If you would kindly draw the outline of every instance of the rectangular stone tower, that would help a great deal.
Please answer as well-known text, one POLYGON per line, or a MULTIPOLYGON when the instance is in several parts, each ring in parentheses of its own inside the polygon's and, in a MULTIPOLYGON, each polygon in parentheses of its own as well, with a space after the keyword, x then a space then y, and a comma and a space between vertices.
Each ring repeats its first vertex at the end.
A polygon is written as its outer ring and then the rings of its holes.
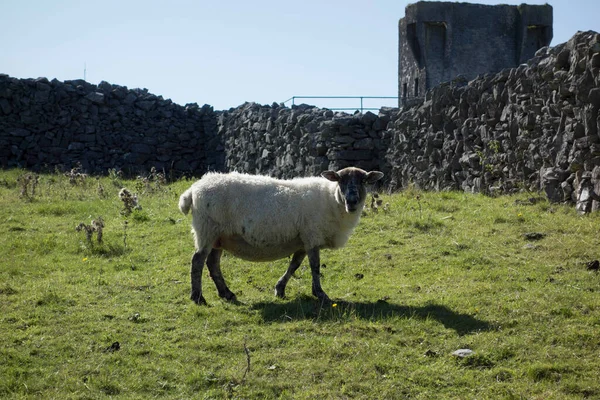
POLYGON ((530 5, 522 4, 518 6, 502 5, 493 6, 465 3, 420 1, 406 6, 405 17, 399 20, 399 94, 399 106, 403 106, 413 99, 422 98, 427 90, 443 82, 447 82, 461 75, 470 80, 481 74, 498 72, 502 69, 515 67, 533 57, 537 50, 550 44, 553 34, 553 10, 551 5, 530 5))

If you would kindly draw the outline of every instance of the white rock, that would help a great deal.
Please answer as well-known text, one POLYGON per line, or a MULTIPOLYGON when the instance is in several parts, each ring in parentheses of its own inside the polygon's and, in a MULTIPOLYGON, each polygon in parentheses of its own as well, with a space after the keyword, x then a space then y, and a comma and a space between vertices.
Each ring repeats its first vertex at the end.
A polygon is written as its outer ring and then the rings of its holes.
POLYGON ((470 356, 474 354, 474 351, 473 351, 469 349, 460 349, 453 352, 452 355, 457 357, 464 358, 470 356))

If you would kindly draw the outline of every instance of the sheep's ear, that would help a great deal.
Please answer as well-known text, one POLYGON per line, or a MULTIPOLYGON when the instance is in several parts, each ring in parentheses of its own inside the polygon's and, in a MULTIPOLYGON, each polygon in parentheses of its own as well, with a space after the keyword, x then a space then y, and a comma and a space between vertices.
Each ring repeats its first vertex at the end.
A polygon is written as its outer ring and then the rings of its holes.
POLYGON ((321 173, 321 176, 331 181, 332 181, 336 182, 340 180, 340 177, 338 173, 334 171, 329 170, 321 173))
POLYGON ((383 178, 384 174, 382 172, 376 171, 371 171, 367 173, 365 181, 369 184, 372 184, 383 178))

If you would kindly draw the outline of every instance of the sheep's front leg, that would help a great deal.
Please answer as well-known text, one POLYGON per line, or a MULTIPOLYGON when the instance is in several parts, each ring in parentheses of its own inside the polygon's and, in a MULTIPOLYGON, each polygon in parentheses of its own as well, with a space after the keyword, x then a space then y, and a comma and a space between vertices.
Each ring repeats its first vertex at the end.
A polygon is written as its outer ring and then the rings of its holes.
POLYGON ((289 280, 294 273, 299 267, 306 256, 306 252, 303 250, 299 250, 293 254, 292 259, 286 272, 278 281, 275 287, 275 294, 277 297, 284 298, 286 286, 289 280))
POLYGON ((312 291, 313 295, 317 297, 321 302, 330 302, 329 298, 323 290, 320 283, 320 259, 319 248, 312 248, 307 253, 311 269, 312 277, 312 291))
POLYGON ((235 301, 236 297, 234 293, 231 292, 227 286, 223 277, 220 267, 220 260, 222 253, 222 249, 212 249, 208 257, 207 262, 207 266, 211 277, 217 289, 219 296, 229 301, 235 301))
POLYGON ((190 299, 199 305, 206 305, 206 301, 202 295, 202 270, 209 251, 210 250, 201 250, 194 253, 191 263, 191 294, 190 299))

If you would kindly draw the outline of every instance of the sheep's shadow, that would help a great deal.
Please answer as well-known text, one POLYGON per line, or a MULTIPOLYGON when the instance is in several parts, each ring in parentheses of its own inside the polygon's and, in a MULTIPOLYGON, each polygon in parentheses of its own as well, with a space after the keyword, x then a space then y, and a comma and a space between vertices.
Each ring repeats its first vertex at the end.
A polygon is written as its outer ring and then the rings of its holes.
POLYGON ((478 319, 470 315, 456 312, 443 305, 431 303, 423 306, 406 306, 393 304, 385 301, 367 302, 355 302, 337 301, 327 304, 322 304, 312 298, 306 297, 301 297, 284 302, 276 301, 253 304, 252 309, 260 311, 265 322, 287 322, 295 320, 310 319, 317 321, 327 321, 344 319, 350 317, 368 320, 384 320, 394 318, 407 318, 432 319, 439 322, 449 329, 454 329, 460 336, 475 332, 492 330, 493 326, 489 322, 478 319))

